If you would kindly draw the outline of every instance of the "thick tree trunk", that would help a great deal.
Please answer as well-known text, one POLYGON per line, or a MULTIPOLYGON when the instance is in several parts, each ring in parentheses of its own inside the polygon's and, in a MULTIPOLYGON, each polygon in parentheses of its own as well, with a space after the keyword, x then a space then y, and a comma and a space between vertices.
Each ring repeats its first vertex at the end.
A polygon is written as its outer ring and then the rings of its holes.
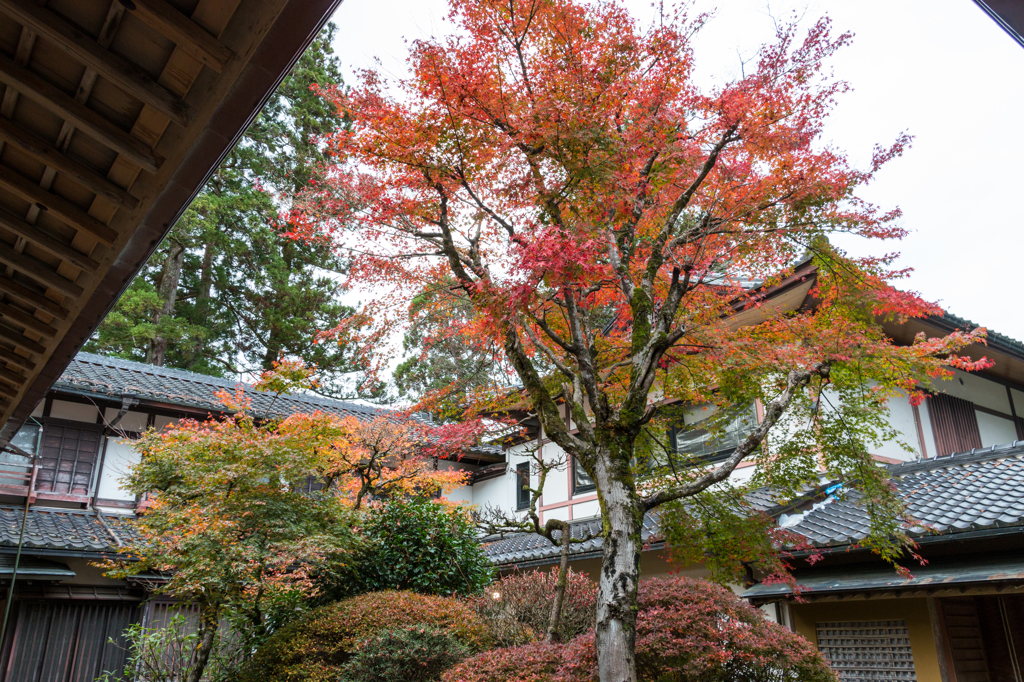
MULTIPOLYGON (((173 316, 178 288, 185 251, 184 245, 176 241, 172 241, 168 256, 163 268, 158 291, 159 296, 163 303, 161 309, 155 316, 154 323, 158 326, 161 320, 167 316, 173 316)), ((168 339, 158 332, 151 342, 146 361, 150 364, 160 366, 164 365, 168 343, 168 339)))
POLYGON ((206 604, 201 608, 199 628, 199 639, 195 663, 185 682, 200 682, 209 661, 219 626, 220 604, 206 604))
POLYGON ((571 529, 568 523, 562 525, 561 548, 561 555, 558 574, 546 638, 546 643, 555 643, 561 641, 560 631, 560 623, 567 583, 567 575, 571 545, 570 538, 571 529))
POLYGON ((597 472, 599 477, 598 485, 603 512, 604 530, 602 565, 599 586, 596 628, 596 643, 600 682, 637 682, 634 648, 635 644, 636 600, 642 544, 641 536, 643 509, 635 490, 623 480, 606 472, 597 472))

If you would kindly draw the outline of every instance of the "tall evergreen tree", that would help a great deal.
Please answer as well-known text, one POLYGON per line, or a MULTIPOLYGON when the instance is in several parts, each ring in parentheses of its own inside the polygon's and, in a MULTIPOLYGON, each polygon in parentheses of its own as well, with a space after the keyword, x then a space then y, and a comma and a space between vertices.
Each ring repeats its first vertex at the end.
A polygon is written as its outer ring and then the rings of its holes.
POLYGON ((335 325, 354 311, 341 303, 340 277, 346 263, 328 245, 293 241, 282 236, 276 216, 289 208, 291 197, 316 179, 325 157, 317 138, 340 124, 333 106, 311 90, 311 85, 341 84, 340 64, 331 47, 335 27, 329 24, 310 46, 144 268, 86 348, 96 352, 215 375, 267 369, 281 356, 298 356, 320 367, 325 392, 345 393, 342 377, 360 367, 339 343, 317 343, 317 332, 335 325))

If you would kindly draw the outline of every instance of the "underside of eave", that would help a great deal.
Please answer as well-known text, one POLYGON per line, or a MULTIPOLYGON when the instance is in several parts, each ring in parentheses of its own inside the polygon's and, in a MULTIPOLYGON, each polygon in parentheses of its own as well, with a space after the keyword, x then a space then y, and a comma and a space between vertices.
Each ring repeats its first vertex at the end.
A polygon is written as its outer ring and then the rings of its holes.
MULTIPOLYGON (((1005 343, 993 337, 987 345, 973 344, 964 349, 961 354, 976 360, 986 357, 993 361, 994 365, 982 373, 992 378, 1024 388, 1024 350, 1015 347, 1013 343, 1005 343)), ((918 334, 922 333, 929 338, 944 337, 954 330, 969 331, 972 327, 965 327, 952 323, 941 317, 908 320, 903 324, 888 322, 883 323, 884 330, 899 344, 910 345, 918 334)))
POLYGON ((336 7, 340 0, 135 0, 54 0, 44 7, 30 0, 0 0, 0 413, 4 424, 0 441, 8 440, 98 325, 286 73, 336 7))

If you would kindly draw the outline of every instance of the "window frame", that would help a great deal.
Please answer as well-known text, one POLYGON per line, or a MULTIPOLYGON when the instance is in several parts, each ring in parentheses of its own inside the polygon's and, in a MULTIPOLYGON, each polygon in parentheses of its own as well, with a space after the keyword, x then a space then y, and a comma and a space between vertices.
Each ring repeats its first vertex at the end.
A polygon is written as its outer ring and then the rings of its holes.
MULTIPOLYGON (((712 452, 694 457, 694 464, 716 464, 729 458, 739 445, 738 441, 735 445, 721 448, 712 452)), ((678 434, 696 431, 706 431, 706 429, 692 428, 686 428, 685 417, 683 417, 683 429, 674 426, 669 426, 667 435, 670 447, 669 458, 679 454, 679 447, 678 434)), ((751 425, 744 438, 760 424, 756 403, 751 402, 749 409, 749 424, 751 425)), ((704 421, 714 418, 713 414, 689 426, 694 427, 704 421)), ((738 420, 743 415, 737 415, 738 420)))
POLYGON ((35 463, 37 471, 33 493, 42 498, 86 502, 96 494, 100 477, 106 438, 103 425, 80 421, 51 418, 43 418, 41 429, 41 436, 37 450, 35 463), (84 433, 93 433, 96 437, 96 450, 93 458, 84 493, 75 492, 75 476, 79 475, 78 468, 81 461, 81 447, 76 448, 74 463, 71 469, 69 479, 66 483, 68 489, 65 493, 56 489, 65 484, 58 480, 61 470, 61 463, 67 461, 64 456, 64 435, 59 446, 55 467, 44 467, 43 459, 55 459, 46 455, 48 431, 58 428, 63 429, 77 429, 84 433), (42 480, 43 471, 52 472, 53 478, 47 482, 42 480), (39 489, 41 482, 50 485, 50 490, 39 489))
POLYGON ((531 469, 529 461, 524 461, 517 464, 515 469, 516 493, 516 511, 522 511, 529 509, 531 498, 530 485, 531 469))
POLYGON ((571 481, 572 485, 572 496, 588 493, 596 491, 596 482, 585 483, 581 484, 579 477, 580 472, 589 479, 589 475, 578 466, 574 456, 570 456, 571 481))

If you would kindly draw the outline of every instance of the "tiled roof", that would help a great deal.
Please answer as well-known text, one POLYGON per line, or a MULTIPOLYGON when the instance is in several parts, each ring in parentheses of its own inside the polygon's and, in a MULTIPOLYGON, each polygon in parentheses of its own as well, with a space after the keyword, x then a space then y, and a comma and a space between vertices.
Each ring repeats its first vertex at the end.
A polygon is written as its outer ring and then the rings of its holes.
MULTIPOLYGON (((102 514, 98 511, 34 507, 29 509, 23 544, 24 549, 79 551, 102 553, 117 551, 119 546, 135 536, 130 519, 125 517, 102 514)), ((21 531, 24 509, 19 507, 0 507, 0 546, 17 546, 21 531)))
MULTIPOLYGON (((916 537, 983 530, 1024 524, 1024 442, 1018 442, 937 458, 891 466, 889 470, 899 494, 907 506, 908 515, 921 524, 908 530, 909 534, 916 537)), ((853 544, 863 540, 869 533, 869 520, 856 492, 852 490, 844 500, 831 502, 807 513, 796 524, 787 528, 806 537, 811 543, 819 546, 853 544)))
POLYGON ((317 396, 292 394, 287 396, 255 391, 237 381, 88 353, 79 352, 54 384, 54 388, 105 395, 118 399, 125 395, 148 400, 218 412, 223 410, 223 406, 214 395, 218 391, 234 392, 238 386, 244 386, 246 396, 252 400, 254 414, 265 417, 284 417, 295 413, 318 410, 365 419, 393 415, 395 411, 317 396))
MULTIPOLYGON (((79 352, 54 385, 54 389, 108 396, 116 400, 129 397, 216 412, 225 410, 214 394, 219 391, 233 392, 242 386, 246 397, 252 401, 252 413, 259 417, 282 418, 298 413, 319 411, 366 420, 382 417, 395 421, 403 419, 398 411, 347 401, 343 401, 307 394, 282 395, 256 391, 244 383, 221 378, 88 353, 79 352)), ((478 445, 471 448, 471 452, 493 456, 502 454, 501 446, 478 445)), ((430 426, 430 421, 414 415, 412 418, 430 426)))
MULTIPOLYGON (((913 536, 947 534, 1024 525, 1024 440, 1013 443, 933 459, 888 466, 897 491, 906 503, 910 517, 919 521, 920 525, 907 531, 913 536)), ((833 500, 801 515, 798 522, 786 529, 804 536, 813 544, 819 546, 854 544, 864 539, 870 530, 867 512, 858 503, 859 497, 856 491, 850 491, 842 501, 833 500)), ((559 556, 559 548, 536 534, 513 534, 486 544, 484 552, 496 566, 503 566, 549 560, 559 556)), ((760 489, 747 494, 754 509, 774 514, 785 507, 770 490, 760 489)), ((657 513, 645 515, 642 540, 646 543, 660 540, 660 531, 657 513)), ((597 518, 572 524, 574 538, 600 534, 601 525, 597 518)), ((573 546, 572 555, 587 554, 601 550, 602 541, 599 536, 573 546)), ((809 495, 823 486, 808 488, 804 495, 809 495)))
MULTIPOLYGON (((252 414, 258 417, 281 419, 298 413, 321 412, 368 421, 380 417, 396 422, 405 419, 396 411, 348 401, 301 393, 286 395, 256 391, 245 383, 182 370, 176 370, 93 353, 79 352, 53 385, 54 389, 108 396, 117 400, 127 396, 212 412, 224 412, 224 407, 214 394, 219 391, 235 392, 241 386, 252 403, 252 414)), ((470 452, 494 457, 502 454, 501 446, 480 444, 472 446, 470 452)), ((414 415, 411 419, 430 425, 430 421, 414 415)))
MULTIPOLYGON (((560 556, 560 548, 541 536, 533 533, 516 533, 484 543, 484 554, 497 566, 507 566, 551 559, 560 556)), ((601 521, 598 517, 573 523, 571 527, 572 537, 576 539, 590 538, 573 544, 571 550, 572 555, 588 554, 600 551, 603 543, 601 536, 601 521)), ((658 539, 658 514, 646 513, 641 534, 642 542, 647 543, 658 539)))

